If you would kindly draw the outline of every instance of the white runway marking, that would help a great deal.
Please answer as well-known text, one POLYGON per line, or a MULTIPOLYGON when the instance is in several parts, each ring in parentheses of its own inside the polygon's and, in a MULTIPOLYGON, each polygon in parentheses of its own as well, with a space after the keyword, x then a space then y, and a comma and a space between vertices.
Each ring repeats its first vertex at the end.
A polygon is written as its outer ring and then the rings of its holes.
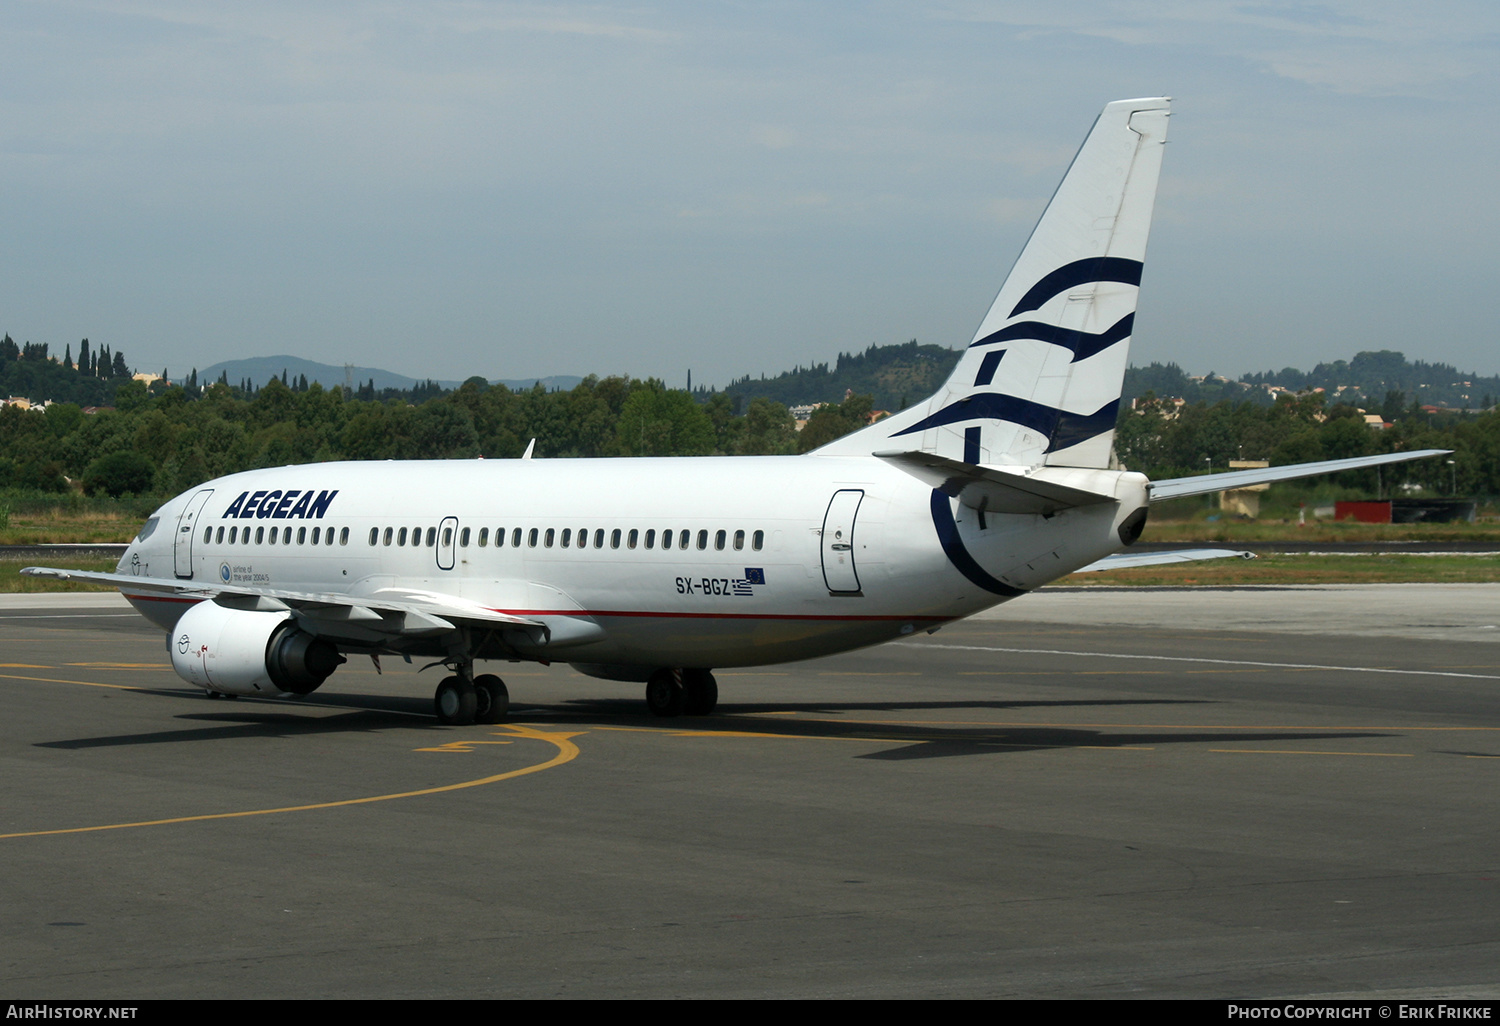
POLYGON ((118 617, 135 617, 139 618, 139 614, 133 613, 99 613, 95 614, 39 614, 17 615, 0 615, 0 620, 9 620, 47 618, 83 618, 92 619, 118 617))

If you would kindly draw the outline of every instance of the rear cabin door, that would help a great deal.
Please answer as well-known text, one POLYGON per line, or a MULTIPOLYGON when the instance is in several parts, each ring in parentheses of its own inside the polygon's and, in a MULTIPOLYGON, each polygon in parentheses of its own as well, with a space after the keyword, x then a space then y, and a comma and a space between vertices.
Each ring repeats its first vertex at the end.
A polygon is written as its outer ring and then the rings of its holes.
POLYGON ((861 592, 855 559, 854 536, 857 511, 864 496, 863 490, 845 489, 834 494, 825 515, 821 540, 823 573, 829 593, 855 595, 861 592))
POLYGON ((190 500, 179 517, 174 546, 174 566, 176 577, 189 580, 193 575, 192 555, 193 539, 201 510, 208 499, 213 494, 213 489, 204 489, 195 494, 190 500))

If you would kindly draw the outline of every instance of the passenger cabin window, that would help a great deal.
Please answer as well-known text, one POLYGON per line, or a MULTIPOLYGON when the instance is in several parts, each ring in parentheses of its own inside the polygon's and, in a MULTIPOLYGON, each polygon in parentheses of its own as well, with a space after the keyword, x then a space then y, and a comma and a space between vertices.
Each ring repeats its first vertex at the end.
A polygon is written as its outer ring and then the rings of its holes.
MULTIPOLYGON (((340 532, 340 545, 347 545, 349 540, 350 529, 347 527, 343 527, 340 532)), ((331 545, 332 539, 332 535, 330 532, 329 537, 329 542, 331 545)))
POLYGON ((756 530, 753 535, 752 542, 752 547, 756 552, 762 549, 764 537, 764 532, 761 530, 756 530))

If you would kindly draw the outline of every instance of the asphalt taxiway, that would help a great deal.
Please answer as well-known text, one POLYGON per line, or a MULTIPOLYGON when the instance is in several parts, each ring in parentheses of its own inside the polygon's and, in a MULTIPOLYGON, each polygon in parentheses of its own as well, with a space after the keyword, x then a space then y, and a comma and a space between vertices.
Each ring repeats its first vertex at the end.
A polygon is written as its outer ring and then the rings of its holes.
POLYGON ((9 998, 804 996, 1107 997, 1500 996, 1500 586, 1042 592, 928 637, 799 665, 721 671, 719 715, 663 722, 646 714, 636 687, 582 678, 564 667, 489 665, 511 684, 512 721, 500 727, 441 728, 431 715, 432 671, 354 661, 306 701, 212 700, 191 692, 167 667, 162 635, 111 597, 9 597, 0 608, 0 992, 9 998))

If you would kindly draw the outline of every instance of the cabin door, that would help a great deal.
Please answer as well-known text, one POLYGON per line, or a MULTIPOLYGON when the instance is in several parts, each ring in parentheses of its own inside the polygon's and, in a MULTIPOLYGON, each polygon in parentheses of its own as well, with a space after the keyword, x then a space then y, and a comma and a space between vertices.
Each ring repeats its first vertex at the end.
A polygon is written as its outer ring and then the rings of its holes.
POLYGON ((193 538, 200 512, 208 499, 213 494, 213 489, 204 489, 194 495, 180 514, 174 544, 174 566, 176 577, 189 580, 193 575, 192 554, 193 538))
POLYGON ((825 515, 821 539, 823 573, 829 592, 836 594, 858 594, 861 590, 856 568, 854 541, 856 514, 864 495, 863 490, 847 489, 835 492, 825 515))

